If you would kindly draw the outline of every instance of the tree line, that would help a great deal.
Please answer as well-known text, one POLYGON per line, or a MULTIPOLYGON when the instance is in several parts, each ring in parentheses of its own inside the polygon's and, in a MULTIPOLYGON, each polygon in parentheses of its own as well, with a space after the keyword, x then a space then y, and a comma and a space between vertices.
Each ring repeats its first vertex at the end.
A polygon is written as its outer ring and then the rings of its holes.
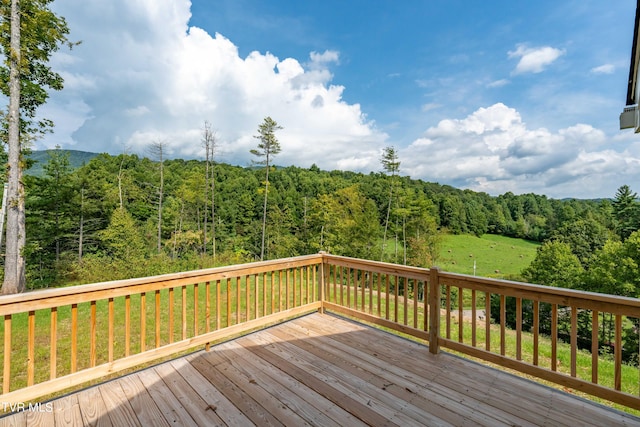
MULTIPOLYGON (((437 262, 439 234, 446 233, 499 234, 538 241, 576 238, 573 228, 584 222, 594 227, 601 239, 579 247, 588 252, 603 239, 601 233, 611 232, 615 226, 612 203, 608 201, 557 200, 534 194, 516 195, 508 193, 496 197, 402 176, 398 172, 400 163, 394 151, 386 148, 381 157, 381 171, 367 174, 347 171, 324 171, 313 165, 309 168, 256 165, 244 167, 215 162, 211 154, 206 160, 164 159, 161 144, 154 144, 149 156, 100 154, 78 169, 71 170, 67 151, 52 150, 42 176, 24 176, 27 219, 27 240, 24 251, 29 288, 112 279, 263 259, 272 259, 316 252, 322 250, 343 255, 429 267, 437 262)), ((208 138, 206 125, 202 141, 208 138)))

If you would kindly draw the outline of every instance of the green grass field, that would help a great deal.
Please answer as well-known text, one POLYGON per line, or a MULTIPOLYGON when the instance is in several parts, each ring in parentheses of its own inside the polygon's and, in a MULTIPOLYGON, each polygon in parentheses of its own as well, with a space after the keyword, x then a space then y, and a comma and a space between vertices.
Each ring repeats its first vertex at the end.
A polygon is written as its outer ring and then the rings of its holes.
POLYGON ((475 261, 475 275, 479 276, 499 278, 510 278, 520 275, 521 271, 529 265, 535 256, 539 243, 519 239, 487 234, 479 238, 471 235, 444 235, 442 239, 439 258, 436 265, 445 271, 473 275, 475 261))

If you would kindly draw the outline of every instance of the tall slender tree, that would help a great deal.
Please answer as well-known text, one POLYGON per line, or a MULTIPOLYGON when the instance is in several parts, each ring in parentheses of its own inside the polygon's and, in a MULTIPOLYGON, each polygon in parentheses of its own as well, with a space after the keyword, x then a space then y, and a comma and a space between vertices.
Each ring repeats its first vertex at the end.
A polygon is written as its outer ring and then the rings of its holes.
POLYGON ((387 233, 388 229, 393 197, 393 193, 396 177, 399 171, 400 163, 398 159, 398 154, 395 148, 390 146, 384 148, 382 153, 381 162, 383 169, 390 177, 389 192, 389 196, 385 222, 381 255, 381 262, 383 259, 385 254, 387 233))
POLYGON ((157 252, 161 254, 162 250, 161 240, 162 238, 162 215, 164 191, 164 156, 165 148, 167 144, 163 141, 153 141, 148 149, 151 155, 158 161, 159 169, 158 205, 157 212, 157 252))
POLYGON ((0 92, 9 97, 9 106, 5 124, 9 155, 7 228, 5 270, 2 294, 9 294, 23 291, 26 285, 25 263, 23 251, 26 241, 24 195, 22 180, 21 152, 24 141, 50 130, 52 122, 46 119, 36 120, 36 108, 45 103, 48 97, 47 89, 60 90, 63 86, 63 79, 47 65, 52 54, 64 44, 70 45, 67 39, 68 29, 65 19, 54 14, 48 7, 52 0, 12 0, 0 2, 0 43, 5 60, 0 69, 0 92))
POLYGON ((264 199, 262 225, 262 236, 260 260, 264 260, 267 211, 267 206, 269 183, 269 168, 274 156, 278 154, 281 149, 280 144, 275 135, 276 130, 283 129, 279 124, 270 117, 266 117, 258 129, 258 135, 253 137, 259 139, 258 148, 249 152, 262 160, 255 161, 256 164, 261 164, 265 165, 265 176, 264 199))
POLYGON ((202 136, 202 143, 205 149, 205 189, 204 240, 204 250, 206 253, 207 233, 207 195, 210 182, 211 194, 211 219, 212 223, 211 228, 212 254, 215 263, 216 253, 216 229, 215 206, 215 157, 218 143, 216 133, 213 129, 210 122, 205 121, 202 136))

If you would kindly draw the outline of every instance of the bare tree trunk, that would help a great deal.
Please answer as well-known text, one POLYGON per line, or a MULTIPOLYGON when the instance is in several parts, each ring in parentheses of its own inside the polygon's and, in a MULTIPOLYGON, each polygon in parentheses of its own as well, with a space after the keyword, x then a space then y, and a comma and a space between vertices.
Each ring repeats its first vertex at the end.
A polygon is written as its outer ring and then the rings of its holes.
POLYGON ((203 222, 203 255, 207 254, 206 253, 207 247, 207 233, 208 211, 208 206, 209 172, 209 168, 210 160, 209 156, 210 152, 210 147, 208 135, 208 124, 209 123, 205 122, 205 128, 204 133, 203 142, 205 146, 205 182, 204 199, 203 222))
POLYGON ((267 152, 266 159, 266 171, 265 186, 265 190, 263 210, 262 233, 261 254, 260 261, 264 261, 265 241, 266 228, 267 206, 268 195, 269 183, 269 155, 267 152))
POLYGON ((160 147, 160 183, 159 196, 158 215, 157 248, 159 255, 162 250, 161 240, 162 236, 162 219, 163 197, 164 185, 163 162, 163 158, 162 147, 160 147))
POLYGON ((19 67, 21 55, 20 44, 20 7, 19 0, 11 0, 11 7, 10 72, 9 80, 10 92, 8 120, 8 198, 7 221, 6 252, 4 279, 2 290, 2 294, 12 294, 24 291, 26 279, 23 250, 26 242, 25 225, 24 191, 20 161, 21 148, 20 139, 20 72, 19 67))
POLYGON ((122 186, 123 170, 124 158, 126 155, 126 149, 122 156, 118 174, 117 178, 118 182, 118 191, 119 197, 120 209, 123 209, 124 205, 123 204, 123 191, 122 186))
POLYGON ((215 206, 215 164, 213 160, 214 152, 214 148, 215 140, 211 146, 211 202, 211 213, 212 223, 211 228, 212 250, 212 255, 215 266, 216 256, 216 229, 215 206))
POLYGON ((205 192, 204 197, 205 201, 204 218, 204 252, 206 253, 207 240, 208 194, 210 179, 211 185, 211 231, 212 253, 214 264, 216 257, 216 234, 215 211, 215 163, 214 159, 216 150, 217 140, 216 133, 209 122, 205 120, 202 136, 202 142, 205 149, 205 155, 206 159, 205 166, 205 192))
POLYGON ((164 189, 164 169, 163 164, 164 158, 163 156, 166 143, 161 141, 152 142, 149 148, 150 153, 158 160, 159 164, 160 180, 158 194, 158 211, 157 240, 157 250, 160 255, 162 249, 162 213, 164 189))
POLYGON ((84 195, 85 189, 81 187, 81 195, 80 216, 79 231, 78 254, 78 261, 82 263, 83 251, 83 241, 84 235, 83 231, 84 227, 84 195))

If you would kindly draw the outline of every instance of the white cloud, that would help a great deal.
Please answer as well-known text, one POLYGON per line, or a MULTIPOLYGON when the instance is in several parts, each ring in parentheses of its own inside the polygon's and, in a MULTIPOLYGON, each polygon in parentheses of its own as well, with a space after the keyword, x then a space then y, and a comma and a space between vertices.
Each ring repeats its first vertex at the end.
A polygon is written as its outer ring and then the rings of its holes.
POLYGON ((333 77, 329 67, 338 64, 340 56, 338 51, 310 52, 307 64, 292 58, 279 58, 276 53, 253 52, 243 58, 232 41, 219 34, 212 35, 200 28, 188 27, 191 3, 186 0, 159 2, 152 0, 119 0, 93 2, 89 8, 83 0, 70 0, 56 3, 56 10, 67 20, 75 38, 84 42, 72 51, 61 54, 57 63, 67 79, 67 89, 53 96, 47 107, 47 116, 58 122, 74 123, 74 129, 59 128, 53 138, 64 147, 92 151, 122 153, 123 145, 141 154, 148 144, 159 139, 168 142, 172 155, 184 157, 202 156, 200 133, 205 119, 213 124, 221 141, 222 161, 245 164, 250 160, 249 150, 254 147, 257 127, 267 115, 285 128, 277 134, 283 148, 275 163, 308 166, 314 163, 323 168, 377 169, 378 165, 378 150, 385 145, 387 136, 368 120, 358 104, 349 104, 342 99, 344 87, 330 83, 333 77), (65 110, 70 105, 77 105, 74 111, 65 110))
POLYGON ((422 137, 400 152, 403 172, 413 177, 496 194, 511 191, 515 193, 536 192, 559 198, 568 196, 590 198, 611 196, 620 185, 638 180, 640 176, 640 142, 635 149, 624 149, 622 144, 614 145, 601 130, 585 124, 577 124, 554 132, 544 128, 529 129, 516 110, 499 103, 486 108, 481 108, 464 118, 442 120, 435 126, 428 128, 422 137))
POLYGON ((611 64, 604 64, 597 67, 591 68, 591 72, 595 74, 613 74, 615 70, 615 65, 611 64))
POLYGON ((492 88, 498 87, 502 87, 507 85, 511 82, 507 79, 498 79, 500 80, 493 81, 487 84, 487 87, 492 88))
POLYGON ((509 58, 520 58, 518 63, 514 71, 514 74, 530 73, 539 73, 543 71, 561 56, 565 54, 565 50, 547 46, 531 48, 523 44, 516 45, 516 51, 509 51, 508 54, 509 58))

